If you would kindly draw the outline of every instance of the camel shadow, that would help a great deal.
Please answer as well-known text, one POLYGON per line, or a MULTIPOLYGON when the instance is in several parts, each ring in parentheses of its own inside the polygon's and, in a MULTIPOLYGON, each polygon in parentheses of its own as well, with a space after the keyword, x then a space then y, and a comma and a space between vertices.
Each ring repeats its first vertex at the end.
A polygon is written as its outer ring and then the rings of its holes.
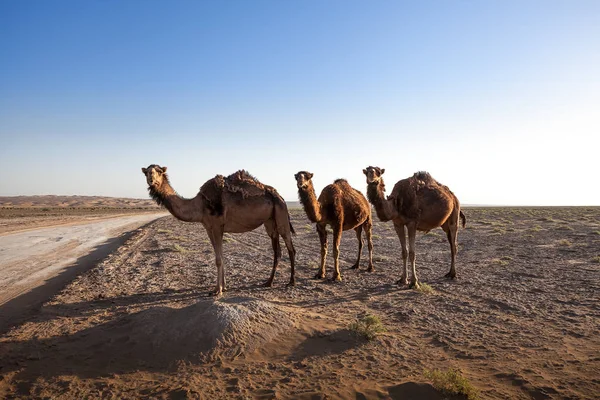
POLYGON ((298 347, 293 352, 289 358, 296 361, 300 361, 313 356, 324 356, 341 354, 348 350, 365 345, 368 341, 360 337, 354 332, 346 328, 330 332, 323 332, 309 337, 302 341, 298 347))
POLYGON ((74 374, 82 378, 86 378, 131 372, 140 369, 152 371, 170 371, 177 360, 198 361, 200 355, 209 350, 215 344, 209 340, 199 340, 193 325, 198 322, 197 315, 205 313, 212 301, 201 301, 193 305, 179 309, 164 307, 155 307, 82 330, 70 335, 64 335, 43 339, 33 339, 26 341, 7 341, 1 354, 4 374, 13 370, 21 370, 18 374, 20 378, 49 377, 74 374))

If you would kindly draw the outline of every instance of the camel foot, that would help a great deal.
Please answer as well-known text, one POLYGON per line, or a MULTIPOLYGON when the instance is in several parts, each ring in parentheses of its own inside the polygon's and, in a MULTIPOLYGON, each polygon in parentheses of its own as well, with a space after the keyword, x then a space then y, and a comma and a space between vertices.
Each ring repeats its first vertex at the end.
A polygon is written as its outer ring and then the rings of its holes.
POLYGON ((261 286, 266 287, 272 287, 273 283, 273 280, 271 279, 269 279, 261 286))
POLYGON ((408 283, 408 281, 406 277, 401 277, 397 282, 396 280, 396 284, 399 285, 404 286, 402 285, 407 285, 408 283))
POLYGON ((208 293, 208 296, 211 297, 217 297, 222 295, 223 294, 223 290, 221 289, 215 289, 215 290, 208 293))
POLYGON ((329 280, 332 282, 338 282, 342 281, 342 279, 341 275, 335 275, 329 280))
POLYGON ((413 282, 412 280, 409 286, 409 288, 414 289, 419 289, 420 287, 420 285, 418 281, 414 280, 413 282))
POLYGON ((353 270, 355 269, 358 269, 359 267, 359 263, 358 263, 354 264, 354 265, 349 268, 353 270))
POLYGON ((450 272, 446 274, 445 277, 451 279, 456 279, 456 275, 455 271, 454 273, 452 272, 450 272))
POLYGON ((369 265, 368 270, 367 268, 367 272, 374 272, 374 267, 373 265, 369 265))
POLYGON ((325 274, 323 273, 317 273, 314 277, 314 279, 323 279, 325 278, 325 274))
POLYGON ((287 285, 286 285, 287 287, 294 286, 295 286, 295 281, 293 278, 292 281, 291 279, 287 285))

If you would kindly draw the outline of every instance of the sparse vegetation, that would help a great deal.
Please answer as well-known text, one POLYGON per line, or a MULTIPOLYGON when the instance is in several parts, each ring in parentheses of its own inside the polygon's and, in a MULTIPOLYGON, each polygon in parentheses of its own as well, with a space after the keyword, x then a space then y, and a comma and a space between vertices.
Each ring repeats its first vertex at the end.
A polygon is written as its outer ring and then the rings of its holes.
POLYGON ((500 259, 501 258, 497 258, 490 260, 490 262, 493 265, 498 265, 503 266, 508 265, 508 260, 500 259))
POLYGON ((600 263, 600 256, 597 256, 593 258, 591 260, 592 263, 600 263))
POLYGON ((435 389, 449 395, 464 395, 469 400, 474 400, 479 399, 479 395, 477 389, 470 383, 466 377, 464 377, 459 369, 454 369, 450 368, 446 371, 442 371, 437 369, 431 370, 426 369, 423 374, 426 379, 430 380, 435 389))
POLYGON ((429 285, 421 282, 418 286, 415 287, 415 291, 416 290, 424 294, 434 294, 435 292, 433 288, 429 285))
POLYGON ((351 324, 350 323, 349 329, 354 332, 358 336, 364 338, 368 340, 372 340, 376 338, 380 333, 385 332, 385 328, 378 317, 371 314, 367 314, 361 318, 357 318, 357 320, 351 324))
POLYGON ((569 247, 573 244, 567 239, 563 239, 558 242, 559 247, 560 246, 565 247, 569 247))
POLYGON ((175 240, 186 242, 188 241, 188 239, 182 236, 171 236, 168 238, 175 240))
POLYGON ((562 225, 556 228, 557 230, 572 231, 575 229, 567 225, 562 225))
POLYGON ((171 234, 172 232, 172 230, 164 229, 159 229, 158 228, 157 233, 164 233, 171 234))
POLYGON ((194 252, 194 251, 187 249, 178 244, 174 244, 173 246, 173 250, 177 252, 183 253, 187 253, 194 252))

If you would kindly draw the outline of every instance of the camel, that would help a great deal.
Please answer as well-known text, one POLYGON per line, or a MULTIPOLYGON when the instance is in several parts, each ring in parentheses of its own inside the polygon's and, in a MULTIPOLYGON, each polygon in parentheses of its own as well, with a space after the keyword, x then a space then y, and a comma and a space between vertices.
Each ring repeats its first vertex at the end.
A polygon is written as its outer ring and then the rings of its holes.
POLYGON ((360 261, 363 244, 361 236, 364 229, 367 240, 369 255, 369 261, 368 272, 373 271, 372 253, 373 249, 372 238, 372 223, 371 208, 367 200, 362 193, 350 186, 345 179, 336 179, 333 184, 327 185, 322 191, 317 201, 312 181, 313 173, 301 171, 294 175, 297 182, 299 199, 310 221, 316 224, 318 234, 320 239, 321 247, 320 269, 314 278, 322 280, 325 276, 325 269, 327 250, 327 234, 326 227, 329 223, 333 230, 334 248, 334 268, 333 281, 341 281, 342 279, 339 267, 339 249, 342 231, 354 229, 359 243, 357 260, 351 268, 358 269, 360 261))
POLYGON ((203 184, 198 194, 192 199, 181 198, 171 186, 166 172, 168 168, 153 164, 141 169, 147 180, 149 194, 159 205, 163 206, 177 219, 188 222, 200 222, 206 230, 214 250, 217 270, 217 282, 213 294, 219 296, 226 289, 223 262, 223 236, 224 232, 239 233, 251 231, 263 224, 271 240, 274 256, 271 276, 263 285, 268 287, 272 286, 281 255, 279 236, 283 238, 289 254, 291 269, 291 276, 288 286, 295 285, 295 250, 290 235, 295 233, 290 221, 286 203, 273 187, 264 185, 244 170, 240 170, 227 177, 217 175, 203 184))
POLYGON ((451 269, 445 276, 452 279, 456 278, 455 260, 457 252, 457 238, 459 218, 461 218, 463 229, 466 225, 466 217, 460 209, 460 204, 457 198, 448 187, 438 183, 428 172, 417 172, 411 177, 398 181, 394 187, 390 196, 386 199, 384 195, 385 187, 382 176, 386 169, 370 166, 362 171, 366 175, 367 187, 367 197, 374 206, 378 217, 382 222, 392 221, 402 246, 403 272, 400 279, 395 283, 404 285, 408 284, 407 275, 407 255, 410 259, 412 275, 410 287, 419 287, 415 264, 415 238, 417 230, 427 232, 440 226, 447 235, 451 250, 451 269), (405 232, 405 226, 409 241, 407 251, 405 232))

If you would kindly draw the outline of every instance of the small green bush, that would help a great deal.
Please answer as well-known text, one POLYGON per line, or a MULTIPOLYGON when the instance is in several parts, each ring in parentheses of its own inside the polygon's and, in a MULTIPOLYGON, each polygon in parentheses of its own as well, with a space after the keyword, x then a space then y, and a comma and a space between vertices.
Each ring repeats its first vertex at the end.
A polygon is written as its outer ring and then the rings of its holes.
POLYGON ((420 283, 419 285, 415 287, 415 291, 416 290, 424 294, 434 294, 435 292, 433 288, 429 285, 425 283, 420 283))
POLYGON ((433 370, 425 370, 423 374, 426 379, 430 380, 435 389, 449 395, 462 395, 466 396, 468 400, 475 400, 479 398, 478 391, 471 384, 466 377, 464 377, 459 369, 454 369, 450 368, 446 371, 441 371, 437 369, 433 370))
POLYGON ((368 314, 363 317, 359 318, 349 326, 349 329, 354 332, 357 336, 362 337, 368 340, 372 340, 376 338, 380 333, 385 332, 385 328, 382 324, 380 320, 376 315, 368 314))

